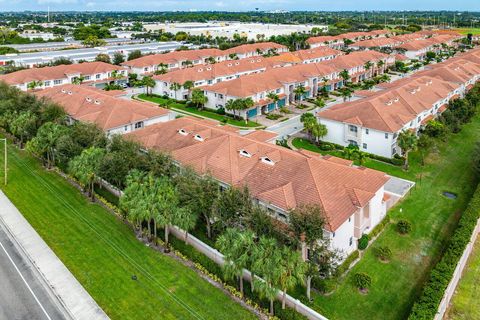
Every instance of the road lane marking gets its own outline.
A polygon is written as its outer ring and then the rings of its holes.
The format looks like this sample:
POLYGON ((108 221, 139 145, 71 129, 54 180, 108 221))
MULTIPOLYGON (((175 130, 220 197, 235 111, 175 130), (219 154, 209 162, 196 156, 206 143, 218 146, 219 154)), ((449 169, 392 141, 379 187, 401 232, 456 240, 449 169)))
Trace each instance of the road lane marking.
POLYGON ((47 318, 48 320, 52 320, 51 318, 46 311, 29 285, 25 279, 15 263, 5 248, 1 242, 0 241, 0 245, 17 272, 18 273, 30 292, 36 301, 47 318))

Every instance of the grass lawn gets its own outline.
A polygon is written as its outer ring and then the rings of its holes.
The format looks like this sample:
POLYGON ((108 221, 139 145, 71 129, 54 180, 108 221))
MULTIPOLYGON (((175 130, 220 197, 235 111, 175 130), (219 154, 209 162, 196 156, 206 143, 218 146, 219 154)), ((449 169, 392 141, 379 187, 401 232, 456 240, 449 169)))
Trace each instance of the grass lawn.
POLYGON ((480 237, 478 237, 474 249, 472 252, 467 265, 452 300, 450 309, 445 319, 460 320, 480 319, 480 242, 480 237))
MULTIPOLYGON (((383 169, 390 174, 413 180, 417 183, 408 197, 388 212, 393 220, 406 219, 412 222, 412 232, 406 236, 397 235, 394 224, 387 226, 374 245, 368 249, 361 260, 338 286, 337 290, 329 296, 315 295, 313 305, 315 309, 331 319, 406 319, 414 301, 421 292, 425 280, 432 266, 437 260, 444 246, 475 189, 476 183, 471 166, 471 157, 475 142, 480 138, 480 115, 473 118, 471 123, 465 125, 460 133, 450 136, 447 142, 438 143, 438 150, 428 156, 422 168, 419 153, 412 152, 410 158, 410 172, 404 172, 399 168, 387 165, 383 169), (366 295, 360 294, 353 284, 353 275, 358 272, 367 272, 372 278, 372 286, 366 295), (389 246, 393 253, 393 257, 390 263, 382 263, 374 256, 374 249, 379 246, 389 246), (441 193, 447 190, 458 195, 456 200, 447 199, 441 193)), ((377 163, 367 162, 366 165, 378 169, 377 163)))
POLYGON ((237 120, 225 115, 221 115, 209 110, 200 110, 196 108, 192 107, 188 107, 183 103, 173 102, 171 100, 156 96, 148 96, 145 94, 139 94, 138 98, 152 102, 156 103, 162 106, 167 106, 180 112, 184 111, 190 113, 222 122, 226 119, 226 123, 230 125, 241 127, 250 128, 262 127, 261 125, 253 121, 248 121, 247 123, 243 120, 237 120))
MULTIPOLYGON (((22 213, 29 222, 108 315, 114 319, 255 319, 255 316, 232 300, 221 291, 199 277, 196 273, 175 260, 158 253, 139 242, 130 228, 97 204, 92 204, 76 189, 55 173, 45 171, 34 158, 9 146, 9 183, 5 188, 2 182, 1 188, 22 213), (132 275, 137 275, 138 281, 131 280, 132 275)), ((0 163, 4 163, 1 152, 0 163)))
POLYGON ((480 33, 480 28, 461 28, 453 30, 456 31, 464 35, 469 35, 467 34, 472 33, 474 35, 479 35, 480 33))

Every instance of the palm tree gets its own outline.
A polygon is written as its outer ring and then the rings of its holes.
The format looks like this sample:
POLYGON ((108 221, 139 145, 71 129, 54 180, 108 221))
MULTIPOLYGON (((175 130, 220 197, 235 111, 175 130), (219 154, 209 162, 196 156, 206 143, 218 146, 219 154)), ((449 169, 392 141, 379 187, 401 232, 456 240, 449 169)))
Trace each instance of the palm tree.
POLYGON ((379 60, 377 63, 377 68, 382 70, 382 74, 384 72, 383 67, 385 64, 383 60, 379 60))
POLYGON ((297 96, 301 103, 303 100, 303 98, 306 93, 305 85, 301 84, 295 88, 294 91, 296 97, 297 99, 297 96))
POLYGON ((34 81, 31 82, 27 84, 27 89, 34 90, 35 88, 40 87, 43 85, 43 82, 39 80, 39 81, 34 80, 34 81))
MULTIPOLYGON (((371 61, 367 61, 364 66, 364 67, 367 72, 368 73, 371 69, 373 67, 373 63, 371 61)), ((372 75, 368 76, 371 77, 371 76, 372 75)))
POLYGON ((328 131, 326 126, 315 121, 315 123, 311 129, 311 133, 317 143, 321 139, 325 136, 327 135, 328 131))
POLYGON ((85 79, 86 78, 82 75, 78 76, 80 77, 76 77, 72 80, 72 84, 79 85, 83 83, 85 79))
POLYGON ((149 88, 153 89, 156 85, 156 81, 151 77, 145 76, 142 80, 142 84, 146 87, 146 91, 147 95, 151 95, 152 93, 150 89, 149 91, 149 88))
POLYGON ((28 142, 26 147, 28 151, 40 157, 46 157, 46 164, 47 168, 51 168, 52 165, 55 164, 56 144, 58 139, 65 134, 67 127, 51 122, 47 122, 40 127, 37 132, 36 136, 28 142))
POLYGON ((183 65, 188 68, 188 67, 193 66, 193 62, 189 60, 187 60, 183 62, 183 65))
POLYGON ((103 148, 91 147, 90 148, 83 150, 81 154, 71 160, 69 166, 69 170, 75 178, 77 178, 84 186, 88 191, 91 201, 94 201, 95 197, 94 186, 99 178, 97 173, 99 169, 102 160, 105 154, 105 150, 103 148))
POLYGON ((305 265, 302 260, 299 252, 293 250, 287 247, 283 247, 280 254, 281 258, 278 265, 279 271, 275 282, 278 284, 282 291, 282 309, 285 309, 286 299, 286 294, 287 290, 294 288, 298 284, 304 283, 305 271, 305 265))
POLYGON ((190 91, 194 86, 194 82, 190 80, 188 80, 182 85, 184 89, 188 91, 188 96, 190 96, 190 91))
POLYGON ((397 145, 401 148, 403 156, 405 157, 405 164, 404 166, 405 170, 408 170, 408 154, 409 152, 414 150, 417 148, 418 138, 414 132, 409 130, 403 130, 398 136, 397 141, 397 145))
POLYGON ((170 90, 174 91, 174 97, 176 101, 177 99, 177 91, 181 89, 182 86, 178 83, 177 82, 173 82, 170 86, 170 90))
POLYGON ((367 154, 366 153, 359 150, 357 150, 355 154, 355 159, 359 162, 360 166, 363 166, 368 158, 367 154))
POLYGON ((253 232, 249 231, 242 232, 233 228, 229 228, 218 238, 216 244, 220 251, 224 254, 225 262, 223 266, 224 271, 227 278, 238 278, 239 282, 239 287, 242 297, 244 293, 243 286, 243 270, 249 266, 251 253, 254 244, 253 240, 254 236, 253 232))
POLYGON ((275 92, 271 92, 267 94, 267 97, 273 101, 275 105, 275 110, 279 109, 278 108, 278 104, 279 98, 278 94, 275 93, 275 92))
MULTIPOLYGON (((247 97, 249 98, 241 99, 239 106, 240 106, 240 110, 248 110, 254 106, 255 104, 252 98, 251 97, 247 97)), ((248 117, 246 112, 245 117, 245 123, 248 123, 248 117)))
POLYGON ((351 98, 352 96, 352 91, 351 89, 346 87, 347 88, 342 88, 340 91, 342 97, 344 102, 345 102, 351 98))
POLYGON ((141 230, 141 222, 143 219, 143 214, 147 211, 145 207, 145 199, 144 195, 145 189, 145 185, 144 181, 145 177, 145 173, 135 169, 130 172, 126 178, 126 187, 120 199, 120 208, 127 213, 126 216, 138 229, 139 233, 141 230))
POLYGON ((350 75, 348 71, 345 69, 339 73, 340 76, 343 80, 344 84, 347 84, 350 79, 350 75))
POLYGON ((155 73, 158 74, 163 74, 167 73, 168 67, 168 65, 164 63, 161 63, 157 65, 157 69, 155 73))
POLYGON ((192 103, 196 105, 199 110, 201 106, 202 107, 208 102, 208 98, 205 96, 203 91, 199 89, 195 89, 192 91, 191 98, 192 103))
POLYGON ((308 112, 307 112, 303 114, 302 114, 300 118, 301 123, 303 123, 305 131, 307 131, 308 134, 310 139, 312 138, 312 129, 315 125, 317 122, 316 118, 315 117, 312 113, 308 112))
POLYGON ((238 99, 229 99, 226 103, 225 105, 225 109, 233 112, 234 119, 236 117, 236 113, 235 112, 238 108, 238 99))

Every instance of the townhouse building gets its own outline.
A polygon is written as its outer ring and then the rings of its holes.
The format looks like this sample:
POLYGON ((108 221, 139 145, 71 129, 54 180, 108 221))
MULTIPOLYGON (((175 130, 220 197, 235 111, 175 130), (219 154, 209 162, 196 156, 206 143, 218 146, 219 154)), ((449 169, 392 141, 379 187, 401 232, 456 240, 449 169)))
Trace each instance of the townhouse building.
POLYGON ((245 75, 254 74, 266 71, 273 68, 291 66, 298 64, 305 64, 331 60, 343 54, 343 52, 325 47, 316 49, 288 52, 275 56, 266 58, 259 56, 235 60, 228 60, 220 62, 214 64, 202 65, 172 71, 165 74, 153 76, 157 84, 153 89, 153 93, 160 95, 165 95, 178 100, 187 100, 192 90, 183 86, 187 81, 193 82, 194 87, 209 86, 222 82, 233 80, 245 75))
MULTIPOLYGON (((210 86, 201 87, 208 99, 206 107, 212 109, 224 108, 229 100, 251 98, 254 102, 254 106, 247 110, 235 111, 236 115, 248 119, 271 112, 277 109, 303 99, 315 97, 318 93, 319 89, 323 87, 330 91, 343 87, 344 80, 340 75, 342 71, 347 70, 351 80, 355 82, 363 80, 375 74, 383 72, 388 65, 394 63, 394 57, 374 51, 363 51, 340 56, 334 59, 317 63, 303 64, 280 68, 273 68, 261 73, 248 75, 226 82, 217 83, 210 86), (269 93, 275 93, 280 100, 276 103, 269 98, 269 93), (301 86, 305 89, 301 98, 296 93, 296 88, 301 86), (369 61, 373 64, 372 69, 366 71, 365 64, 369 61), (379 60, 383 62, 382 66, 378 67, 379 60)), ((229 113, 234 113, 233 111, 225 110, 229 113)))
POLYGON ((89 86, 69 84, 34 92, 37 96, 50 100, 62 107, 67 114, 71 124, 76 121, 81 121, 90 123, 94 123, 108 135, 128 133, 160 122, 165 122, 175 118, 170 112, 153 104, 133 100, 129 100, 119 97, 124 92, 112 91, 104 91, 89 86))
POLYGON ((462 93, 462 86, 457 83, 443 80, 439 78, 423 74, 409 79, 399 80, 394 83, 387 84, 383 90, 373 93, 362 99, 333 106, 326 110, 320 111, 317 115, 317 120, 328 128, 328 134, 324 137, 324 141, 335 143, 343 146, 354 145, 359 147, 361 151, 391 158, 402 152, 397 143, 397 138, 402 131, 407 130, 417 132, 431 120, 435 118, 445 110, 450 100, 458 98, 462 93))
POLYGON ((122 65, 128 67, 130 72, 142 75, 150 74, 164 67, 168 70, 172 70, 184 68, 192 66, 210 64, 216 63, 227 60, 233 60, 245 58, 261 56, 270 53, 280 53, 288 51, 288 47, 271 42, 247 44, 231 48, 227 50, 223 50, 212 48, 193 50, 174 51, 162 54, 150 55, 124 62, 122 65))
POLYGON ((212 122, 188 117, 184 117, 163 123, 159 123, 131 133, 126 137, 139 142, 148 150, 156 150, 169 153, 180 166, 191 166, 199 175, 209 174, 219 182, 222 188, 247 186, 255 202, 264 207, 272 217, 283 223, 288 223, 290 211, 303 204, 314 204, 320 206, 326 219, 325 234, 334 249, 340 250, 345 256, 357 249, 357 241, 363 233, 368 233, 385 217, 388 206, 389 193, 385 191, 385 185, 390 177, 381 172, 370 169, 353 166, 351 161, 304 151, 295 151, 263 141, 264 136, 254 133, 243 136, 231 128, 220 126, 212 122))
POLYGON ((340 49, 345 47, 345 40, 353 42, 372 39, 385 37, 390 35, 392 31, 386 30, 376 30, 369 32, 354 32, 346 33, 335 36, 324 36, 312 37, 306 40, 310 47, 311 48, 315 48, 319 47, 326 46, 336 49, 340 49))
POLYGON ((81 64, 61 65, 49 67, 25 69, 0 76, 0 81, 3 81, 24 91, 35 89, 44 89, 74 83, 87 83, 94 86, 101 87, 108 83, 119 83, 126 82, 127 70, 124 68, 102 62, 86 62, 81 64))

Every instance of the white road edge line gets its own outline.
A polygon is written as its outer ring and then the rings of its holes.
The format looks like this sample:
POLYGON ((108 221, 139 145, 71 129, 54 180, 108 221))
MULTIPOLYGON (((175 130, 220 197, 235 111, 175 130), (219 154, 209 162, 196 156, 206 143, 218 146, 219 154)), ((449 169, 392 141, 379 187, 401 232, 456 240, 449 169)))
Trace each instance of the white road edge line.
POLYGON ((52 320, 51 318, 46 311, 29 285, 18 268, 9 254, 1 242, 0 241, 0 245, 7 256, 19 275, 38 304, 45 315, 46 315, 47 319, 52 320))

